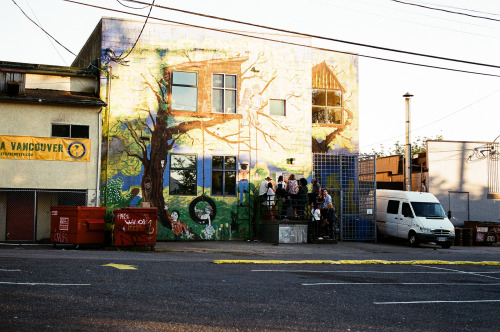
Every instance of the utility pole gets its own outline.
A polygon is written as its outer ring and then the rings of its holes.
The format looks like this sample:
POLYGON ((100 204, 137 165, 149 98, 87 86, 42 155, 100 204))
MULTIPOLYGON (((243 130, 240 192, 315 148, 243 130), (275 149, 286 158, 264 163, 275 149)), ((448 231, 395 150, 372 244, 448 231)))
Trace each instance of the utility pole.
POLYGON ((411 164, 412 160, 411 147, 411 137, 410 139, 411 132, 411 128, 410 123, 411 119, 410 114, 410 98, 414 96, 408 92, 403 96, 405 99, 405 106, 406 110, 405 114, 406 140, 406 144, 405 173, 405 191, 412 191, 411 176, 411 164))

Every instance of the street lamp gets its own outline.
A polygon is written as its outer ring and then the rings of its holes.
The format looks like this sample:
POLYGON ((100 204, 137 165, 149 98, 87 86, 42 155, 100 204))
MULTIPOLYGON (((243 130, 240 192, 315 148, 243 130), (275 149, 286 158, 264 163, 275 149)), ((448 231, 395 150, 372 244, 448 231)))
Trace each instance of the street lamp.
POLYGON ((408 92, 403 96, 405 99, 405 106, 406 110, 405 114, 406 140, 406 149, 405 168, 406 172, 405 173, 405 191, 412 191, 411 178, 411 163, 412 159, 411 150, 411 143, 410 136, 411 132, 410 119, 411 121, 410 112, 410 98, 414 96, 408 92))

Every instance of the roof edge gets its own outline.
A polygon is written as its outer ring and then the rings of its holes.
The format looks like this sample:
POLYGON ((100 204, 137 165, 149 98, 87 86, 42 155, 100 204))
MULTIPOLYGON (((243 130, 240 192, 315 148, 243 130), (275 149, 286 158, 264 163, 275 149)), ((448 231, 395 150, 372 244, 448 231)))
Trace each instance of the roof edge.
POLYGON ((24 63, 16 62, 0 61, 0 71, 21 71, 26 73, 35 74, 57 75, 72 76, 95 77, 96 75, 95 70, 87 68, 73 67, 50 65, 40 64, 24 63))

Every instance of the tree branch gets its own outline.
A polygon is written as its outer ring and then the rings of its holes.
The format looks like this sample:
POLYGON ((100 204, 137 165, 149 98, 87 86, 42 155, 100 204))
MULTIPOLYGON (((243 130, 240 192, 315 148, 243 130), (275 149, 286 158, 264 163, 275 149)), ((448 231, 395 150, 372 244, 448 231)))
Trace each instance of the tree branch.
POLYGON ((140 138, 135 130, 132 126, 132 124, 128 121, 125 122, 119 121, 124 124, 130 133, 135 142, 140 148, 142 152, 143 156, 144 159, 141 160, 146 160, 147 158, 147 148, 140 138))
POLYGON ((143 157, 138 154, 132 153, 127 150, 125 150, 125 153, 130 157, 134 157, 138 158, 141 162, 141 163, 145 164, 145 161, 143 157))
POLYGON ((163 101, 161 96, 153 87, 151 83, 145 78, 143 74, 140 75, 144 78, 144 83, 149 87, 156 97, 158 104, 161 108, 162 101, 163 101))
POLYGON ((237 141, 233 141, 229 140, 226 138, 222 136, 220 136, 210 131, 206 128, 202 129, 208 134, 214 137, 227 143, 230 148, 232 146, 229 144, 236 144, 239 142, 237 141))
POLYGON ((277 70, 275 70, 272 77, 263 88, 259 93, 259 95, 262 95, 263 94, 266 89, 267 91, 267 89, 272 82, 272 81, 276 79, 276 76, 277 70))

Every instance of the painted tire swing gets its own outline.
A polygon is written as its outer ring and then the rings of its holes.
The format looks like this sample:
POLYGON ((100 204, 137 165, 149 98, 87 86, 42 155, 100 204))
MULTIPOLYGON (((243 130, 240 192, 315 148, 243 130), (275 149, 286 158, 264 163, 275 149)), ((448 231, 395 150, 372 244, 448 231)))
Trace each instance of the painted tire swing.
POLYGON ((189 214, 192 220, 202 225, 206 225, 207 224, 215 219, 217 212, 217 208, 214 200, 209 197, 203 194, 195 199, 189 204, 189 214), (205 202, 208 203, 203 210, 196 209, 196 205, 201 202, 205 202), (206 208, 210 205, 210 209, 206 208), (208 214, 209 219, 207 217, 208 214))

